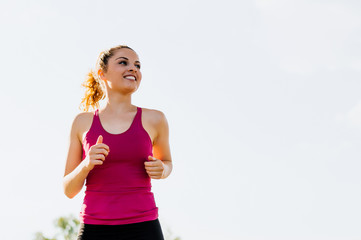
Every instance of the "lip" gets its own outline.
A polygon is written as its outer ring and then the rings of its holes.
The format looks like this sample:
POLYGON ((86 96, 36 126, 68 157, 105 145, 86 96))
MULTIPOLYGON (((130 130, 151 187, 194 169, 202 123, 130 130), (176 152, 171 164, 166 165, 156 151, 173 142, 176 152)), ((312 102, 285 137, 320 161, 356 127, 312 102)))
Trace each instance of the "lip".
MULTIPOLYGON (((124 75, 123 78, 125 78, 129 76, 130 76, 134 77, 135 81, 137 81, 137 77, 135 75, 129 74, 128 75, 124 75)), ((128 80, 129 80, 129 79, 128 78, 128 80)))

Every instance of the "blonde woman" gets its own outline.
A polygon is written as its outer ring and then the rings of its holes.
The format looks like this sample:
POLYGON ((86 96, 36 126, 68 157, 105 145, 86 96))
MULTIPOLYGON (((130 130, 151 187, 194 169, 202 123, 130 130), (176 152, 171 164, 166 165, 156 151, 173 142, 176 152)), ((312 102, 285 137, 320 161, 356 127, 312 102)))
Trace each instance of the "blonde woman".
POLYGON ((80 214, 81 225, 78 236, 78 240, 113 240, 137 239, 148 240, 162 240, 163 236, 160 224, 158 220, 158 211, 151 188, 151 179, 163 179, 168 177, 173 169, 169 144, 168 124, 165 116, 161 111, 143 108, 133 105, 131 99, 133 93, 138 89, 142 79, 141 66, 137 53, 128 46, 120 45, 103 52, 99 56, 95 70, 88 74, 88 78, 85 83, 86 93, 82 103, 84 112, 75 117, 71 130, 70 143, 63 182, 65 195, 71 199, 79 193, 85 182, 86 188, 85 195, 80 214), (99 109, 99 100, 106 98, 105 108, 99 109))

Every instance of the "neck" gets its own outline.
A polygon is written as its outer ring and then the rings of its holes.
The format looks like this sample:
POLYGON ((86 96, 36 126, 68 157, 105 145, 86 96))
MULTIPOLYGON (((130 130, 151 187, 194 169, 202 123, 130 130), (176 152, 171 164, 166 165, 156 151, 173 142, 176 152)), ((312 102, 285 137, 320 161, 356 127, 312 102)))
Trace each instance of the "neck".
POLYGON ((117 93, 112 93, 108 94, 106 106, 105 105, 104 111, 115 113, 122 113, 132 111, 134 110, 134 107, 131 102, 131 94, 124 95, 117 93))

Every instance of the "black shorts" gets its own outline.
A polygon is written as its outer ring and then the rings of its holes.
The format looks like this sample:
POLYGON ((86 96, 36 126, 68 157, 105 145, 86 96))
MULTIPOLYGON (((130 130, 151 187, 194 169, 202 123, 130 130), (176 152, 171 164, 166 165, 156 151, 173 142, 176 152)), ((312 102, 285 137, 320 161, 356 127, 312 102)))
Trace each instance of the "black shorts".
POLYGON ((102 225, 82 224, 81 223, 77 240, 164 240, 160 224, 158 218, 156 220, 130 224, 118 225, 102 225))

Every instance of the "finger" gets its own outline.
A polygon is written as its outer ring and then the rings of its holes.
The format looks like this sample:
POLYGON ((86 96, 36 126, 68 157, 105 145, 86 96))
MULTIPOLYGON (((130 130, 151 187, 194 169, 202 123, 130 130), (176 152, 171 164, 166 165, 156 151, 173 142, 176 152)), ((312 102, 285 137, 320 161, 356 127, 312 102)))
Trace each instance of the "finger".
POLYGON ((145 166, 150 167, 160 166, 159 165, 157 162, 151 161, 153 162, 144 162, 145 166))
POLYGON ((103 148, 109 152, 109 146, 103 143, 99 144, 98 146, 103 148))
POLYGON ((103 138, 102 135, 99 135, 97 140, 96 144, 98 144, 103 142, 103 138))
POLYGON ((95 165, 102 165, 103 163, 103 161, 99 160, 94 160, 91 162, 95 165))
POLYGON ((100 160, 104 161, 105 160, 105 156, 102 154, 97 154, 94 156, 95 160, 100 160))
POLYGON ((153 171, 160 172, 164 170, 160 167, 151 167, 147 166, 146 169, 146 170, 151 171, 153 171))
POLYGON ((109 146, 103 143, 101 143, 96 146, 102 148, 103 148, 107 151, 109 152, 109 146))
POLYGON ((150 174, 149 177, 155 179, 160 179, 161 177, 161 175, 150 174))
POLYGON ((156 161, 145 162, 145 166, 154 167, 163 167, 164 165, 164 163, 160 160, 157 159, 156 161))
POLYGON ((100 149, 95 149, 94 152, 96 154, 104 154, 102 155, 107 156, 109 153, 106 149, 102 148, 98 148, 100 149))
POLYGON ((147 171, 147 173, 149 176, 153 176, 160 175, 159 173, 151 171, 147 171))
POLYGON ((93 149, 104 149, 109 152, 109 146, 105 144, 101 143, 94 145, 90 148, 93 149))
POLYGON ((156 158, 152 156, 148 156, 148 160, 153 161, 158 160, 156 158))
POLYGON ((162 169, 150 169, 146 168, 145 170, 150 173, 155 174, 160 174, 161 175, 162 174, 164 170, 162 169))

